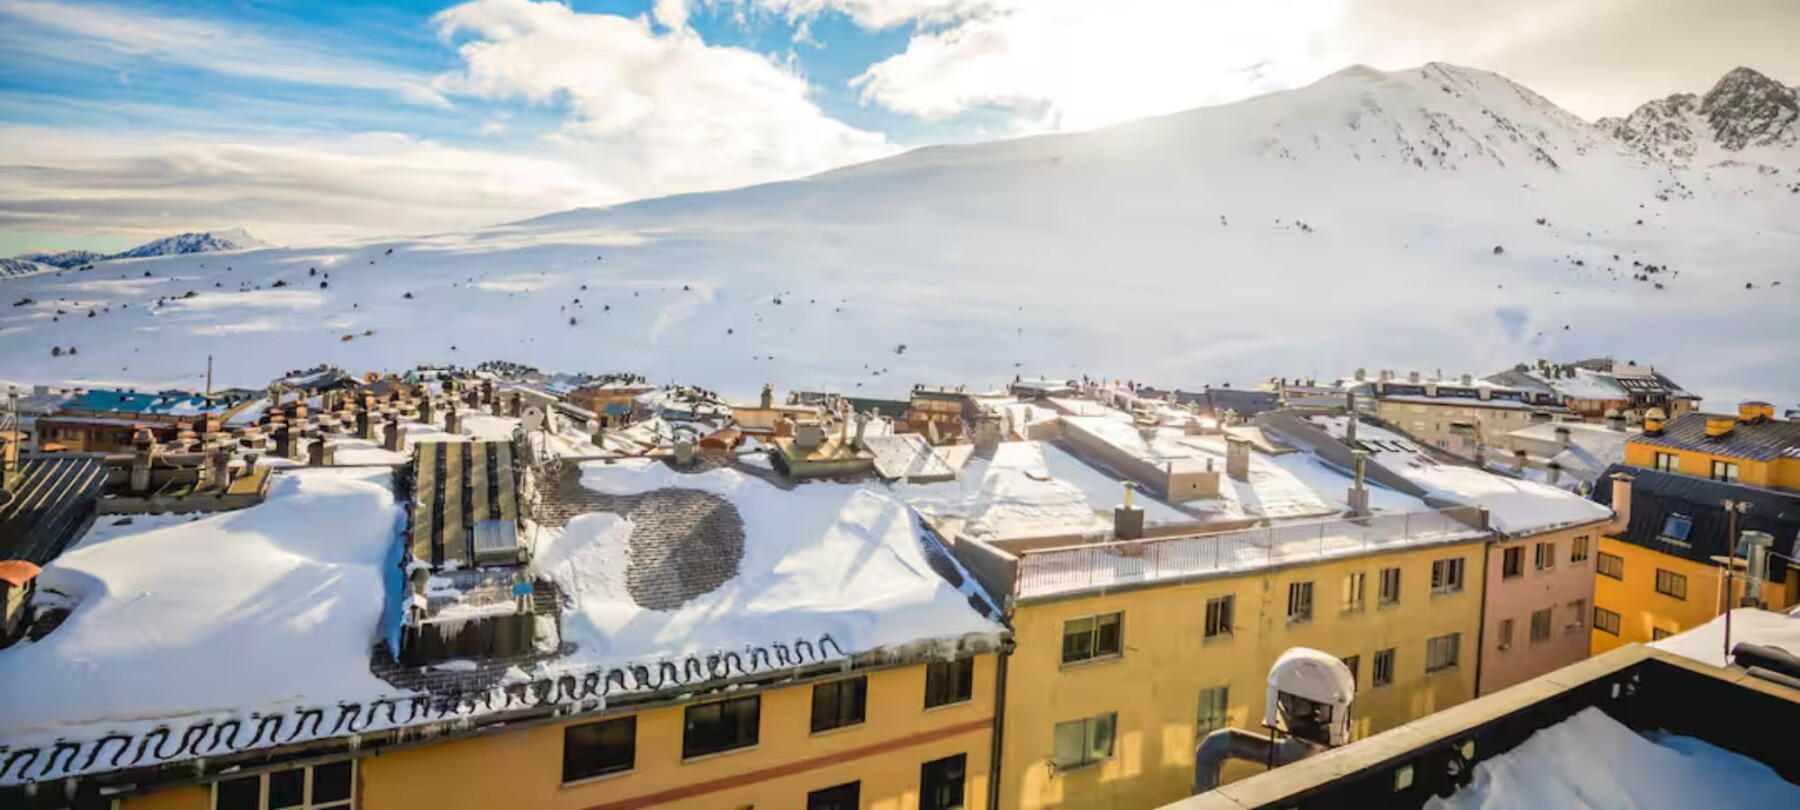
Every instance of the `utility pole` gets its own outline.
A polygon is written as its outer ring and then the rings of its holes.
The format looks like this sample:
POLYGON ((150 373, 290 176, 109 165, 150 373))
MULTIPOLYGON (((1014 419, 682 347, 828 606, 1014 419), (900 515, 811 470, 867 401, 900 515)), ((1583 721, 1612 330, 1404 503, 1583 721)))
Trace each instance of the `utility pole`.
POLYGON ((207 358, 206 387, 205 394, 209 399, 211 395, 213 369, 213 357, 210 353, 207 358))

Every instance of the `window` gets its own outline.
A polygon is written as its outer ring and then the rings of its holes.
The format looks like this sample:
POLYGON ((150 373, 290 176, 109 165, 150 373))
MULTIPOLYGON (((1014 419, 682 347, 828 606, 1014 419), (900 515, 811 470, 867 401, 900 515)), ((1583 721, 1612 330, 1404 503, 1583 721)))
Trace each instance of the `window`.
POLYGON ((971 700, 975 660, 971 657, 953 661, 928 663, 926 671, 925 709, 971 700))
POLYGON ((1553 615, 1553 608, 1546 608, 1541 610, 1533 612, 1531 616, 1530 641, 1535 644, 1549 639, 1553 615))
POLYGON ((1656 452, 1654 460, 1654 467, 1657 471, 1672 473, 1679 471, 1679 455, 1671 453, 1656 452))
POLYGON ((1622 557, 1600 551, 1597 561, 1596 569, 1599 574, 1612 578, 1622 580, 1623 576, 1624 561, 1622 557))
POLYGON ((1730 483, 1738 482, 1738 467, 1736 463, 1714 460, 1712 463, 1710 476, 1713 480, 1730 483))
POLYGON ((1659 539, 1682 545, 1688 545, 1687 541, 1692 525, 1691 519, 1686 516, 1678 514, 1671 514, 1666 520, 1659 539))
POLYGON ((1652 631, 1653 641, 1658 641, 1670 637, 1674 633, 1671 631, 1658 628, 1653 628, 1652 631))
POLYGON ((1555 568, 1555 544, 1551 542, 1540 542, 1535 545, 1534 554, 1535 569, 1541 571, 1555 568))
POLYGON ((1620 632, 1620 614, 1597 606, 1594 610, 1594 627, 1598 630, 1617 636, 1620 632))
POLYGON ((1064 623, 1062 657, 1062 663, 1068 663, 1120 655, 1122 613, 1111 613, 1070 620, 1064 623))
POLYGON ((811 730, 814 733, 862 723, 865 719, 867 680, 864 675, 853 678, 816 684, 813 691, 811 730))
POLYGON ((806 810, 860 810, 860 781, 843 784, 810 792, 807 799, 806 810))
POLYGON ((1589 558, 1589 553, 1590 539, 1588 535, 1581 535, 1573 538, 1571 546, 1570 560, 1571 564, 1583 562, 1589 558))
POLYGON ((1288 591, 1287 618, 1288 622, 1303 622, 1310 621, 1312 613, 1313 582, 1290 583, 1288 591))
POLYGON ((682 755, 684 759, 725 751, 755 746, 759 739, 760 711, 760 695, 750 696, 688 706, 686 710, 682 755))
POLYGON ((1464 561, 1461 557, 1434 561, 1432 567, 1432 594, 1446 594, 1459 592, 1463 590, 1464 561))
POLYGON ((1359 679, 1360 663, 1360 656, 1356 655, 1351 655, 1341 659, 1352 675, 1353 686, 1359 679))
POLYGON ((323 764, 264 773, 222 780, 214 783, 214 810, 333 810, 352 807, 354 803, 355 761, 346 759, 323 764))
POLYGON ((1570 615, 1568 623, 1565 627, 1565 632, 1575 632, 1583 629, 1587 614, 1587 603, 1585 599, 1570 601, 1567 606, 1570 615))
POLYGON ((920 810, 960 810, 965 806, 966 754, 958 754, 953 756, 925 763, 921 769, 920 810))
POLYGON ((1196 725, 1197 736, 1203 736, 1212 731, 1227 727, 1229 723, 1228 711, 1229 693, 1229 686, 1220 686, 1201 690, 1199 697, 1199 706, 1196 725))
POLYGON ((1681 600, 1685 600, 1687 595, 1687 578, 1683 575, 1658 568, 1656 572, 1655 586, 1656 592, 1681 600))
POLYGON ((1452 633, 1432 638, 1427 640, 1425 673, 1430 674, 1456 667, 1459 659, 1460 633, 1452 633))
POLYGON ((634 768, 636 719, 635 715, 564 727, 563 782, 567 783, 602 775, 627 771, 634 768))
POLYGON ((1514 620, 1509 618, 1500 621, 1496 633, 1497 649, 1502 650, 1510 649, 1513 640, 1514 628, 1514 620))
POLYGON ((1233 631, 1233 618, 1234 596, 1226 596, 1209 599, 1206 604, 1205 628, 1204 637, 1209 638, 1230 635, 1233 631))
POLYGON ((1401 569, 1396 567, 1382 569, 1380 577, 1378 600, 1379 606, 1390 606, 1397 605, 1400 600, 1401 569))
POLYGON ((1502 573, 1503 579, 1508 579, 1523 576, 1523 546, 1514 546, 1503 550, 1503 560, 1502 573))
POLYGON ((1055 724, 1052 764, 1062 771, 1094 764, 1111 757, 1113 752, 1116 712, 1055 724))
POLYGON ((1358 571, 1347 575, 1344 582, 1344 604, 1343 608, 1346 612, 1363 610, 1365 604, 1366 582, 1366 573, 1358 571))
POLYGON ((1371 679, 1372 686, 1377 687, 1393 684, 1397 649, 1391 648, 1376 652, 1374 658, 1371 679))

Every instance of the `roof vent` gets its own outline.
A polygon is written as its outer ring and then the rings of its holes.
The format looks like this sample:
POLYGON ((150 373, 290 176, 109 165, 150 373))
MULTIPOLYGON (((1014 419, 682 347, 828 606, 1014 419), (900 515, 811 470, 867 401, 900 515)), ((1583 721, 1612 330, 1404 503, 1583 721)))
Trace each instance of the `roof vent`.
POLYGON ((1718 416, 1710 415, 1706 417, 1705 434, 1708 438, 1721 438, 1730 434, 1738 422, 1727 416, 1718 416))

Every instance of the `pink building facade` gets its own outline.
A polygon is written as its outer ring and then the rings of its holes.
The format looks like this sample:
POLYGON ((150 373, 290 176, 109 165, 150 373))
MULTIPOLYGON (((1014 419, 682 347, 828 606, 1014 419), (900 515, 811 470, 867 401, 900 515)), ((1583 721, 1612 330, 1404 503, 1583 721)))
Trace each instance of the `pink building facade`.
POLYGON ((1484 615, 1477 688, 1479 695, 1489 694, 1586 658, 1589 653, 1596 561, 1604 520, 1490 543, 1487 554, 1484 615))

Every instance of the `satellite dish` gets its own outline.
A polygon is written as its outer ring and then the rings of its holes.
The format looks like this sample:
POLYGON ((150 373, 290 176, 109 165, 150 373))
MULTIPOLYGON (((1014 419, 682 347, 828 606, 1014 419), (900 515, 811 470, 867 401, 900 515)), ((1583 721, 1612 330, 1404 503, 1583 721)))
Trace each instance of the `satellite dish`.
POLYGON ((540 406, 534 404, 526 407, 521 413, 521 428, 527 432, 539 432, 546 429, 547 419, 546 414, 540 406))

